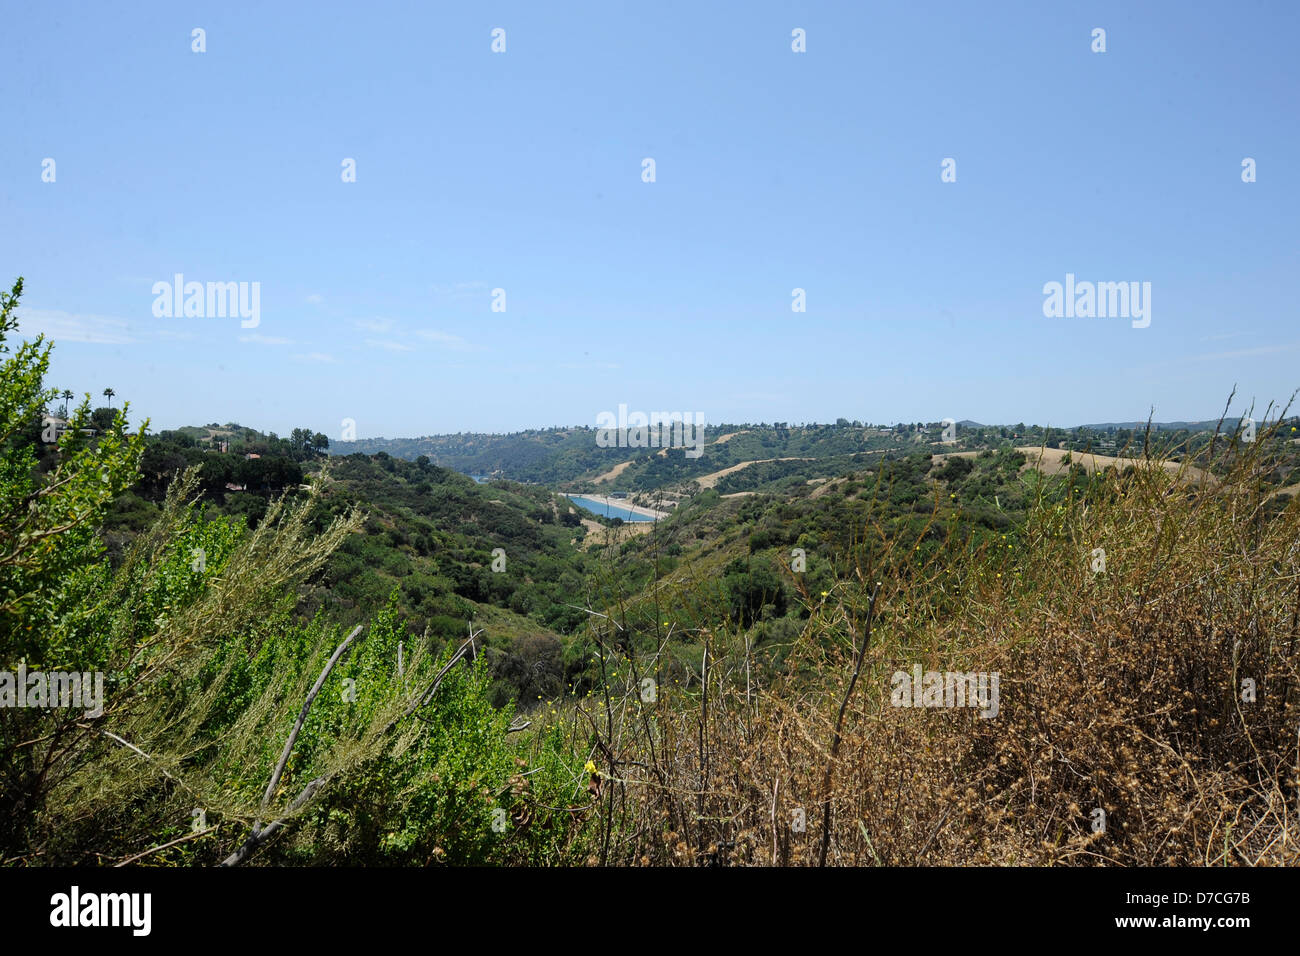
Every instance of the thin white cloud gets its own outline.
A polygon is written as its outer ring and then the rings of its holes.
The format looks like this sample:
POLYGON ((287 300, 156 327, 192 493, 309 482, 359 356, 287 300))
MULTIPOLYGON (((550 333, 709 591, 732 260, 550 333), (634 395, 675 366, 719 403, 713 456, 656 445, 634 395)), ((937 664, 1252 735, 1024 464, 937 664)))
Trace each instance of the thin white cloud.
POLYGON ((270 336, 265 336, 258 333, 251 333, 253 334, 239 336, 239 342, 276 346, 293 344, 293 340, 287 338, 270 336))
POLYGON ((393 351, 413 351, 413 347, 391 340, 383 340, 367 339, 365 344, 374 348, 378 348, 393 351))
POLYGON ((355 320, 354 325, 361 330, 381 334, 390 331, 393 327, 393 321, 386 319, 365 319, 363 320, 355 320))
POLYGON ((425 340, 450 350, 463 351, 471 350, 477 348, 459 336, 433 329, 417 329, 414 334, 425 340))
POLYGON ((308 295, 305 301, 309 304, 315 305, 323 303, 324 299, 322 295, 315 293, 308 295))
POLYGON ((1270 345, 1247 349, 1216 353, 1212 353, 1188 357, 1185 361, 1212 361, 1236 358, 1251 357, 1281 353, 1293 350, 1300 346, 1300 342, 1294 343, 1270 345))
POLYGON ((1125 370, 1131 373, 1149 374, 1157 369, 1175 368, 1194 363, 1220 361, 1284 353, 1300 348, 1300 342, 1260 346, 1254 348, 1186 356, 1136 366, 1125 370))
POLYGON ((129 344, 137 341, 130 333, 130 325, 127 320, 111 317, 89 314, 73 314, 58 310, 28 309, 19 310, 18 336, 32 338, 41 333, 56 342, 65 341, 110 345, 129 344))
POLYGON ((337 361, 333 356, 326 353, 316 352, 294 354, 292 357, 295 360, 305 362, 328 363, 334 363, 337 361))
POLYGON ((458 282, 447 285, 433 284, 430 289, 435 295, 444 297, 461 298, 469 297, 481 294, 490 288, 489 283, 480 280, 465 282, 458 282))

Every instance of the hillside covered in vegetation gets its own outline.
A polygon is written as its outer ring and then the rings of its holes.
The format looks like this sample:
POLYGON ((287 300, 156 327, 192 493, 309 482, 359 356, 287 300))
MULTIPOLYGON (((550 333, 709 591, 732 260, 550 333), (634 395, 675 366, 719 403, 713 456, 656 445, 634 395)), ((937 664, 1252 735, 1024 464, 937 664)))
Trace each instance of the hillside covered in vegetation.
POLYGON ((942 424, 741 425, 713 435, 701 459, 597 447, 586 429, 432 439, 362 451, 301 427, 285 439, 236 424, 130 432, 126 406, 55 413, 61 392, 47 385, 49 343, 17 338, 18 285, 3 298, 0 411, 0 666, 25 673, 101 675, 103 696, 75 708, 42 701, 0 710, 0 857, 9 865, 537 864, 600 865, 1035 864, 1240 865, 1300 863, 1295 732, 1300 705, 1300 520, 1296 419, 1279 413, 1171 428, 1058 429, 963 424, 945 441, 942 424), (563 492, 623 490, 665 503, 663 518, 637 526, 580 512, 563 492), (956 673, 973 682, 936 690, 920 675, 956 673))

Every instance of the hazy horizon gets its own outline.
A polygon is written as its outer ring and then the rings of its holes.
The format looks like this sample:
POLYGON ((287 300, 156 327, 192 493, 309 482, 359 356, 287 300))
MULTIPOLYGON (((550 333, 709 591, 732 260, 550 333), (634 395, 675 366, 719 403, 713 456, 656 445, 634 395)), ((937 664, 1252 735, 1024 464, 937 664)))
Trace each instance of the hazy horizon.
MULTIPOLYGON (((464 434, 476 434, 500 436, 532 432, 584 429, 597 430, 599 426, 587 423, 573 422, 560 424, 535 425, 506 430, 460 430, 405 434, 357 436, 356 441, 410 440, 464 434)), ((1128 419, 1109 421, 1096 420, 1084 422, 1058 424, 1021 417, 1013 421, 980 422, 968 419, 959 420, 958 426, 985 427, 1011 427, 1021 423, 1027 427, 1070 429, 1105 427, 1140 427, 1146 424, 1146 419, 1128 419)), ((710 434, 722 428, 770 426, 780 422, 790 428, 834 425, 838 419, 848 416, 836 416, 836 419, 821 421, 798 421, 783 419, 755 421, 703 422, 703 428, 710 434)), ((1218 422, 1221 415, 1200 417, 1150 418, 1152 428, 1218 422)), ((930 426, 937 422, 908 418, 889 422, 859 417, 848 422, 860 421, 862 427, 892 427, 922 422, 930 426)), ((234 424, 267 433, 282 434, 280 430, 265 428, 256 423, 230 419, 218 425, 234 424)), ((1275 421, 1281 416, 1276 408, 1266 416, 1261 408, 1255 408, 1254 421, 1260 425, 1275 421)), ((213 423, 196 421, 168 427, 207 427, 213 423)), ((1240 416, 1234 413, 1222 416, 1224 423, 1236 423, 1240 416)), ((331 445, 348 444, 348 441, 331 437, 331 445)), ((151 422, 150 431, 156 433, 161 430, 151 422)), ((314 425, 304 422, 295 427, 314 425)), ((1286 417, 1295 417, 1293 412, 1286 417)))

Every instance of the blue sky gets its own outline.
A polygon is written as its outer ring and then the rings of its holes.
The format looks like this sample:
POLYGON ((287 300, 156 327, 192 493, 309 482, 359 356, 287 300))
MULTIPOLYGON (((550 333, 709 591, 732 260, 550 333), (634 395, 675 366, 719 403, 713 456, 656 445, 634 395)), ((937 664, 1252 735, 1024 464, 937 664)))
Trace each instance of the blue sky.
POLYGON ((6 137, 0 160, 0 282, 24 275, 23 332, 49 331, 57 343, 49 384, 97 395, 108 385, 155 429, 229 419, 282 434, 301 424, 335 437, 348 417, 362 438, 586 423, 614 408, 702 412, 706 421, 959 420, 1065 425, 1093 421, 1216 417, 1234 383, 1245 401, 1285 400, 1300 383, 1297 72, 1300 4, 1256 3, 967 3, 339 4, 27 4, 7 11, 0 46, 6 137), (155 318, 153 285, 178 273, 190 280, 260 282, 260 325, 245 330, 237 318, 155 318), (1135 330, 1126 318, 1044 318, 1044 283, 1082 280, 1151 282, 1151 326, 1135 330), (941 160, 955 158, 957 182, 940 182, 941 160), (1242 158, 1256 160, 1257 182, 1241 182, 1242 158), (793 288, 806 289, 807 312, 791 312, 793 288), (206 53, 191 52, 193 27, 206 30, 206 53), (806 30, 807 53, 791 51, 792 29, 806 30), (506 290, 506 312, 491 312, 491 289, 506 290), (1093 28, 1106 29, 1106 53, 1091 51, 1093 28), (343 159, 356 159, 356 183, 341 182, 343 159), (642 182, 643 158, 656 160, 656 182, 642 182), (490 50, 495 27, 506 30, 506 52, 490 50), (55 182, 42 182, 43 159, 55 159, 55 182))

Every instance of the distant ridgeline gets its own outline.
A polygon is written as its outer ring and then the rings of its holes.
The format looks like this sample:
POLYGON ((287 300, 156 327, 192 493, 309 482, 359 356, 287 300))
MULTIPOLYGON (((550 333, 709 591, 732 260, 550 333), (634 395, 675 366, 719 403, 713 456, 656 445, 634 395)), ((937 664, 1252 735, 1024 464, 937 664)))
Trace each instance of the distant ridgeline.
MULTIPOLYGON (((1030 445, 1111 454, 1130 444, 1140 452, 1147 427, 1145 422, 1110 423, 1061 429, 1024 424, 989 426, 970 421, 873 425, 841 418, 834 424, 709 424, 702 455, 691 459, 683 449, 600 447, 596 427, 539 429, 507 434, 467 433, 410 438, 380 438, 334 443, 328 451, 333 456, 385 454, 412 462, 425 456, 431 464, 471 475, 566 487, 571 491, 610 490, 648 491, 698 479, 744 463, 763 462, 724 478, 730 490, 780 490, 763 485, 785 479, 816 480, 924 450, 935 453, 1030 445)), ((1208 442, 1218 421, 1151 423, 1153 439, 1171 454, 1188 454, 1208 442)), ((1228 418, 1222 426, 1229 434, 1238 421, 1228 418)))

